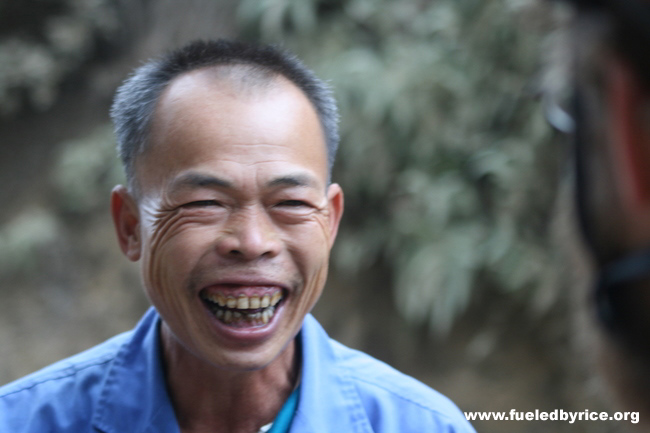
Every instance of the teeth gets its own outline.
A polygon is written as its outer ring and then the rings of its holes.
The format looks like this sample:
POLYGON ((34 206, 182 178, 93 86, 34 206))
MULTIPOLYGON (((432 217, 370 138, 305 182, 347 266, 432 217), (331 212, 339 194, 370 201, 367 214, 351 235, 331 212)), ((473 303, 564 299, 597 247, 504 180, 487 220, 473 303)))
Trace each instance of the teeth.
POLYGON ((215 304, 217 304, 221 307, 225 307, 233 309, 242 309, 240 310, 251 309, 266 308, 270 306, 275 306, 282 300, 282 293, 278 291, 270 295, 265 295, 262 297, 256 296, 248 297, 242 294, 237 297, 227 296, 227 297, 220 293, 214 294, 209 294, 205 295, 205 299, 215 304))
POLYGON ((235 325, 240 323, 245 326, 246 321, 250 325, 255 326, 259 326, 268 324, 275 314, 276 307, 283 297, 281 291, 275 291, 274 293, 261 296, 253 296, 249 297, 243 294, 235 296, 227 296, 221 293, 213 293, 207 294, 203 297, 214 304, 212 308, 216 318, 227 324, 231 324, 235 325), (247 310, 256 310, 261 308, 261 311, 247 313, 247 310))
POLYGON ((275 312, 275 307, 270 306, 260 311, 253 313, 249 313, 224 309, 216 309, 214 312, 216 318, 221 320, 227 324, 235 324, 240 323, 243 321, 247 322, 251 325, 256 325, 258 326, 268 324, 273 317, 275 312))
POLYGON ((248 309, 249 307, 249 298, 243 295, 241 295, 238 299, 236 308, 239 309, 248 309))

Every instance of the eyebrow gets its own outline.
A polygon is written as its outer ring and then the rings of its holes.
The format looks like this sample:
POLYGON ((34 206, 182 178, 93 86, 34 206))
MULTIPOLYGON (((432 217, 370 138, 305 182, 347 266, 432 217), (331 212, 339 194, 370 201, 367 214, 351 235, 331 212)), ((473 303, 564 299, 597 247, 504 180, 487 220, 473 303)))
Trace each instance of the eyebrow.
POLYGON ((316 187, 316 182, 311 176, 299 174, 297 175, 291 175, 279 177, 268 182, 267 185, 269 187, 279 187, 283 186, 294 187, 316 187))
MULTIPOLYGON (((186 188, 206 187, 219 188, 233 188, 232 182, 215 176, 201 173, 191 172, 183 175, 173 181, 171 188, 173 192, 186 188)), ((317 183, 311 176, 302 174, 296 174, 294 175, 288 175, 279 177, 267 182, 266 186, 270 188, 281 187, 316 187, 317 183)))
POLYGON ((210 175, 199 173, 186 173, 173 181, 171 188, 174 192, 187 187, 209 187, 232 188, 232 183, 224 179, 210 175))

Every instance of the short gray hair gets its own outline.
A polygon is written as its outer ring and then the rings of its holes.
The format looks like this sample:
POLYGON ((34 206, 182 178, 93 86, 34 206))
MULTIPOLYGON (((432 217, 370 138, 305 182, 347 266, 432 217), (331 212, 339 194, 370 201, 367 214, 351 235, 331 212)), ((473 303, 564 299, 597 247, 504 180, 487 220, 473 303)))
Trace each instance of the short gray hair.
POLYGON ((213 41, 195 41, 158 59, 151 60, 135 70, 118 89, 110 112, 115 128, 118 152, 126 174, 128 184, 131 189, 135 188, 135 158, 146 150, 152 119, 158 99, 173 79, 185 73, 199 69, 217 66, 250 67, 259 73, 285 77, 303 91, 316 110, 323 128, 327 150, 328 170, 328 182, 339 143, 338 123, 339 117, 337 106, 330 87, 320 79, 295 56, 275 46, 267 45, 259 45, 229 40, 221 39, 213 41))

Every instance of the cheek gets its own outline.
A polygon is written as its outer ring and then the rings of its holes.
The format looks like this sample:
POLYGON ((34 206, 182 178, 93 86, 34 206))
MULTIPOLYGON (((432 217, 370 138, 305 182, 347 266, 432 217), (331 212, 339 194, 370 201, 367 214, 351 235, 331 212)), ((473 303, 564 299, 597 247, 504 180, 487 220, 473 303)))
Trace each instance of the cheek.
POLYGON ((312 304, 318 297, 323 288, 327 277, 329 257, 329 229, 326 218, 320 214, 319 218, 315 218, 310 224, 306 224, 294 229, 289 238, 288 248, 295 262, 299 268, 303 281, 303 291, 302 302, 312 304))
POLYGON ((150 235, 147 239, 148 247, 144 249, 143 260, 143 276, 149 290, 164 292, 171 287, 187 285, 191 271, 201 256, 209 247, 209 238, 206 234, 206 227, 178 218, 172 218, 160 223, 149 231, 150 235))
POLYGON ((286 243, 289 250, 302 261, 310 262, 314 265, 319 263, 326 262, 329 257, 329 244, 330 236, 326 217, 322 215, 318 215, 307 223, 294 226, 287 230, 286 243))

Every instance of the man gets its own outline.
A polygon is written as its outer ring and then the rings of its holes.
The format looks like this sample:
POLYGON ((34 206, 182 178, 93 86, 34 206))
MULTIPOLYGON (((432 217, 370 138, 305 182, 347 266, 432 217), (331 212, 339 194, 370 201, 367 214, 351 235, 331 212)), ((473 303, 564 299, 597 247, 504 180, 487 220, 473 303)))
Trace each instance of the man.
POLYGON ((256 432, 260 431, 323 432, 469 432, 474 431, 452 402, 418 382, 361 353, 330 340, 309 312, 324 289, 329 255, 343 211, 343 191, 329 179, 338 141, 336 105, 326 86, 293 57, 275 49, 225 41, 195 43, 140 68, 119 89, 112 112, 128 185, 113 189, 111 208, 120 247, 129 260, 140 261, 143 285, 153 306, 134 330, 0 389, 0 432, 99 432, 256 432))
MULTIPOLYGON (((626 409, 641 413, 639 426, 646 430, 650 424, 650 320, 647 312, 650 307, 650 148, 650 8, 649 0, 571 0, 576 12, 571 26, 569 45, 572 59, 573 119, 561 123, 564 129, 573 129, 576 146, 576 183, 578 219, 595 270, 591 309, 597 317, 605 373, 626 409)), ((551 116, 562 121, 564 116, 551 116)))

